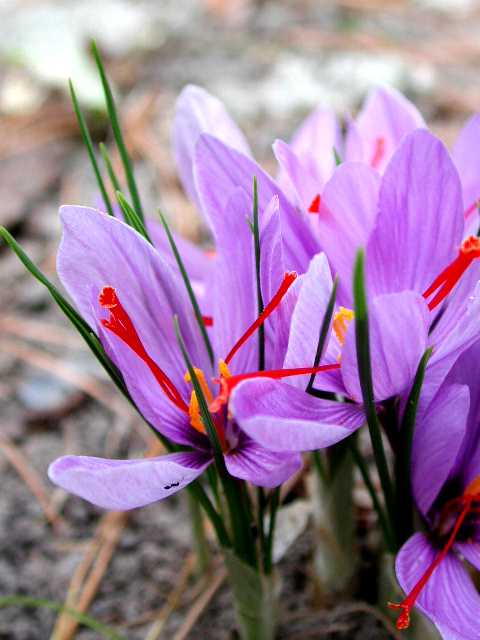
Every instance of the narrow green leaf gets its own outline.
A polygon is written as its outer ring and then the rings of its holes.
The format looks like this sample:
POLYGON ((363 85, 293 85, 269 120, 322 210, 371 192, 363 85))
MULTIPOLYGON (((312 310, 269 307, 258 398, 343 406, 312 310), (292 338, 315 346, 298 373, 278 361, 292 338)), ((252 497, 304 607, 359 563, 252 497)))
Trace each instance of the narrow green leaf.
POLYGON ((115 191, 121 191, 121 186, 113 168, 113 165, 107 149, 104 143, 100 142, 99 145, 99 149, 101 154, 109 176, 110 180, 115 191))
POLYGON ((256 563, 255 547, 251 538, 250 522, 246 512, 240 489, 227 471, 219 438, 209 410, 208 404, 204 395, 181 333, 178 317, 174 317, 174 323, 176 338, 186 364, 199 405, 201 417, 214 451, 215 462, 225 493, 231 521, 231 531, 234 543, 234 548, 237 554, 254 567, 256 563))
POLYGON ((110 199, 103 180, 96 158, 90 133, 86 122, 78 102, 72 81, 69 79, 69 85, 72 102, 84 143, 86 147, 96 180, 109 215, 113 215, 113 211, 110 199))
POLYGON ((144 217, 139 194, 136 183, 132 164, 124 141, 112 91, 106 75, 105 69, 96 45, 95 41, 92 41, 92 51, 100 76, 106 101, 107 109, 115 140, 124 168, 126 178, 134 208, 139 218, 144 222, 144 217))
POLYGON ((338 166, 342 164, 342 159, 339 154, 339 153, 336 148, 337 147, 333 147, 333 153, 335 161, 336 166, 338 166))
POLYGON ((60 613, 65 613, 77 621, 82 625, 94 631, 103 637, 112 640, 128 640, 125 636, 121 635, 113 629, 90 616, 79 612, 71 608, 59 603, 45 599, 19 595, 10 595, 12 596, 0 597, 0 608, 13 606, 36 609, 39 608, 45 608, 60 613))
MULTIPOLYGON (((256 175, 253 179, 253 214, 251 227, 254 237, 255 266, 256 270, 257 304, 259 317, 264 310, 264 305, 261 288, 261 251, 260 238, 259 221, 258 198, 258 188, 256 175)), ((265 328, 263 324, 258 328, 259 350, 259 371, 265 370, 265 328)))
POLYGON ((418 366, 414 380, 404 412, 399 433, 399 445, 396 459, 397 501, 397 512, 400 516, 396 519, 400 545, 407 540, 413 531, 413 502, 411 484, 411 460, 413 440, 420 394, 424 379, 426 367, 434 349, 429 347, 423 355, 418 366))
POLYGON ((209 358, 213 367, 214 364, 214 355, 213 350, 201 312, 187 272, 177 246, 165 217, 159 209, 159 215, 173 253, 186 288, 200 331, 202 335, 209 358))
POLYGON ((127 396, 128 394, 122 378, 115 366, 106 355, 100 342, 90 327, 63 296, 58 290, 38 268, 30 259, 13 237, 4 227, 0 227, 0 235, 6 243, 16 254, 25 267, 39 282, 45 286, 56 303, 80 334, 87 344, 97 359, 122 393, 127 396))
MULTIPOLYGON (((313 367, 318 367, 321 359, 328 336, 336 300, 336 297, 338 285, 338 276, 336 276, 333 284, 332 289, 320 330, 313 367)), ((312 394, 316 374, 314 372, 310 377, 306 390, 306 392, 312 394)))
POLYGON ((139 218, 135 210, 131 206, 120 191, 116 191, 116 195, 118 203, 122 210, 126 223, 134 229, 140 234, 151 244, 153 244, 149 236, 148 232, 142 219, 139 218))
POLYGON ((364 272, 364 252, 360 249, 357 254, 355 263, 353 284, 357 361, 358 368, 365 412, 376 463, 384 496, 389 522, 389 535, 386 542, 390 550, 395 550, 395 537, 392 526, 395 520, 395 498, 386 456, 383 444, 380 425, 378 418, 374 399, 370 353, 368 316, 364 272))

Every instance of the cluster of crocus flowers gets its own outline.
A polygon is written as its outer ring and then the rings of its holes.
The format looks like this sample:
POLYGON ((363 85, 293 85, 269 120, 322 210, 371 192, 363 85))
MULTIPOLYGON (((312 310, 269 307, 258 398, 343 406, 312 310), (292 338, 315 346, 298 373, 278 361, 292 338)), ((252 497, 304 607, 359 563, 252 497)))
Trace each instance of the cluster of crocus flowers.
POLYGON ((231 478, 274 491, 302 468, 302 453, 327 448, 349 437, 375 414, 391 445, 393 458, 407 459, 406 478, 408 509, 414 501, 423 530, 395 532, 395 521, 388 522, 390 550, 398 551, 396 571, 406 599, 389 605, 399 612, 397 628, 407 629, 415 605, 433 621, 444 638, 468 640, 480 637, 479 598, 465 563, 480 569, 480 435, 478 357, 480 341, 480 253, 479 224, 480 174, 474 169, 480 132, 480 116, 473 117, 462 131, 451 154, 427 128, 420 114, 403 96, 390 89, 373 90, 357 118, 348 120, 344 136, 334 112, 320 108, 310 115, 290 141, 273 144, 280 171, 274 180, 253 160, 247 141, 218 100, 198 87, 187 87, 179 97, 174 124, 174 152, 183 186, 210 228, 215 249, 208 254, 177 236, 181 265, 160 227, 150 220, 142 237, 142 223, 86 207, 62 206, 63 237, 57 263, 59 277, 87 326, 96 336, 142 417, 176 450, 160 457, 134 460, 112 460, 83 456, 64 456, 50 466, 49 477, 63 488, 99 506, 117 510, 132 509, 172 495, 198 479, 210 466, 231 478), (364 249, 369 372, 362 368, 362 329, 356 313, 359 303, 352 287, 356 257, 364 249), (405 441, 401 428, 415 407, 412 441, 405 441), (184 267, 197 295, 185 283, 184 267))

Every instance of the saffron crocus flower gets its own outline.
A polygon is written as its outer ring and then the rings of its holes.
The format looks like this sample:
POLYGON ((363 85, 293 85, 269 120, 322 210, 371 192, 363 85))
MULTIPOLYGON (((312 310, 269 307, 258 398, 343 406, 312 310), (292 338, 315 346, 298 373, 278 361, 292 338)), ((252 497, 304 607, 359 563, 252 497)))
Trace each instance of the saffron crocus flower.
MULTIPOLYGON (((279 213, 274 199, 262 217, 261 234, 264 263, 262 286, 266 304, 264 313, 258 318, 252 234, 245 219, 248 203, 242 191, 236 191, 225 210, 216 216, 217 254, 212 272, 211 339, 216 358, 225 358, 213 369, 199 331, 182 281, 153 247, 124 223, 92 209, 77 207, 62 207, 64 233, 58 259, 58 274, 82 315, 97 333, 107 353, 120 370, 133 400, 147 420, 171 441, 189 447, 189 451, 143 460, 107 460, 88 457, 66 456, 50 466, 50 478, 64 488, 100 506, 119 510, 137 507, 172 494, 199 476, 212 460, 212 450, 200 417, 198 401, 185 374, 185 365, 174 337, 172 318, 177 314, 184 339, 212 414, 228 471, 234 476, 267 487, 276 487, 301 467, 301 458, 296 452, 272 453, 242 431, 229 415, 229 395, 238 383, 246 378, 260 376, 282 377, 321 371, 308 365, 298 370, 258 371, 258 341, 255 331, 262 323, 265 329, 266 367, 275 362, 282 339, 282 314, 275 315, 296 276, 287 272, 277 287, 273 265, 281 264, 280 237, 275 231, 279 213), (277 351, 269 347, 277 343, 277 351)), ((324 419, 334 425, 343 408, 332 402, 331 414, 324 419)))
MULTIPOLYGON (((479 274, 480 240, 473 238, 462 243, 463 225, 462 193, 458 174, 443 144, 424 129, 408 135, 393 157, 380 183, 372 170, 360 165, 344 164, 332 179, 325 216, 336 216, 346 228, 355 215, 372 220, 372 229, 366 241, 371 356, 374 398, 379 403, 391 397, 405 394, 410 389, 420 358, 429 345, 435 348, 428 364, 422 396, 422 406, 429 403, 461 353, 480 337, 480 327, 478 323, 479 291, 475 287, 479 274)), ((305 394, 306 380, 297 378, 287 381, 265 380, 244 382, 235 392, 232 401, 233 412, 243 429, 266 447, 279 451, 287 446, 288 435, 301 416, 326 400, 305 394)), ((358 372, 350 281, 357 240, 350 234, 343 245, 329 238, 327 255, 340 278, 339 303, 333 322, 333 331, 322 361, 329 365, 339 361, 339 368, 324 374, 316 381, 320 389, 341 394, 353 401, 352 410, 363 400, 358 372)), ((325 274, 319 276, 315 260, 304 279, 290 329, 302 344, 287 351, 284 367, 298 367, 298 354, 314 353, 320 324, 324 315, 331 285, 331 280, 323 291, 318 283, 327 281, 325 274)))
POLYGON ((480 382, 480 342, 476 344, 462 355, 428 409, 417 422, 413 445, 412 470, 412 490, 425 527, 422 533, 416 533, 403 545, 396 558, 396 571, 399 583, 407 595, 402 603, 390 605, 399 612, 397 626, 400 630, 409 626, 411 609, 416 606, 432 620, 445 640, 473 640, 480 637, 480 596, 472 580, 471 569, 480 570, 480 532, 479 519, 480 497, 480 419, 478 386, 480 382))
MULTIPOLYGON (((331 109, 319 107, 306 118, 288 144, 280 140, 275 142, 274 151, 280 166, 276 189, 301 211, 318 215, 324 196, 324 190, 335 171, 334 148, 343 162, 358 163, 383 175, 393 155, 407 135, 426 125, 422 116, 413 104, 394 88, 380 87, 372 89, 357 117, 349 121, 345 141, 341 137, 339 121, 331 109)), ((199 196, 195 175, 196 146, 202 134, 211 135, 228 148, 251 160, 248 177, 263 173, 253 161, 247 141, 218 99, 199 87, 188 86, 182 92, 177 102, 174 129, 174 151, 180 176, 186 192, 208 220, 209 209, 199 196)), ((474 115, 462 129, 452 150, 452 157, 460 177, 462 188, 465 236, 476 233, 479 225, 478 206, 480 198, 480 178, 475 170, 477 149, 480 138, 480 115, 474 115)), ((317 226, 317 215, 309 215, 306 225, 316 238, 324 239, 325 229, 317 226)), ((225 167, 238 161, 238 155, 234 154, 229 159, 227 150, 222 149, 222 163, 225 167)), ((368 220, 354 220, 353 229, 357 230, 368 220)), ((209 153, 202 153, 202 162, 208 169, 209 153)), ((214 164, 216 150, 212 151, 214 164)), ((370 226, 362 235, 371 231, 370 226)))

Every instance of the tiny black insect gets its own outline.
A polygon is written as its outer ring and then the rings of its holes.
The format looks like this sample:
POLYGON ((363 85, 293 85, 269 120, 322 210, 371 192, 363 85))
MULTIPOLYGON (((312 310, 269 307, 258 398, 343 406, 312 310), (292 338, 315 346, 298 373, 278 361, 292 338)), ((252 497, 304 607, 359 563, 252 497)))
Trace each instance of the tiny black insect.
POLYGON ((164 490, 168 490, 174 487, 178 487, 180 483, 181 482, 172 482, 171 484, 167 485, 164 486, 164 490))

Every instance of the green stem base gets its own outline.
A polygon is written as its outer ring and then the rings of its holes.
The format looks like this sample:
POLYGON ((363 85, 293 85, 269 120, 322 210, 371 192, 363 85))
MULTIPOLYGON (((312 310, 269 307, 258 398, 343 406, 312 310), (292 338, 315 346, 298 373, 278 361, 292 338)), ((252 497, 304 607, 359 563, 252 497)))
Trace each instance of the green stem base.
POLYGON ((224 550, 224 558, 234 602, 236 617, 241 640, 274 640, 277 624, 277 601, 278 583, 274 573, 267 576, 260 573, 242 561, 229 550, 224 550))

